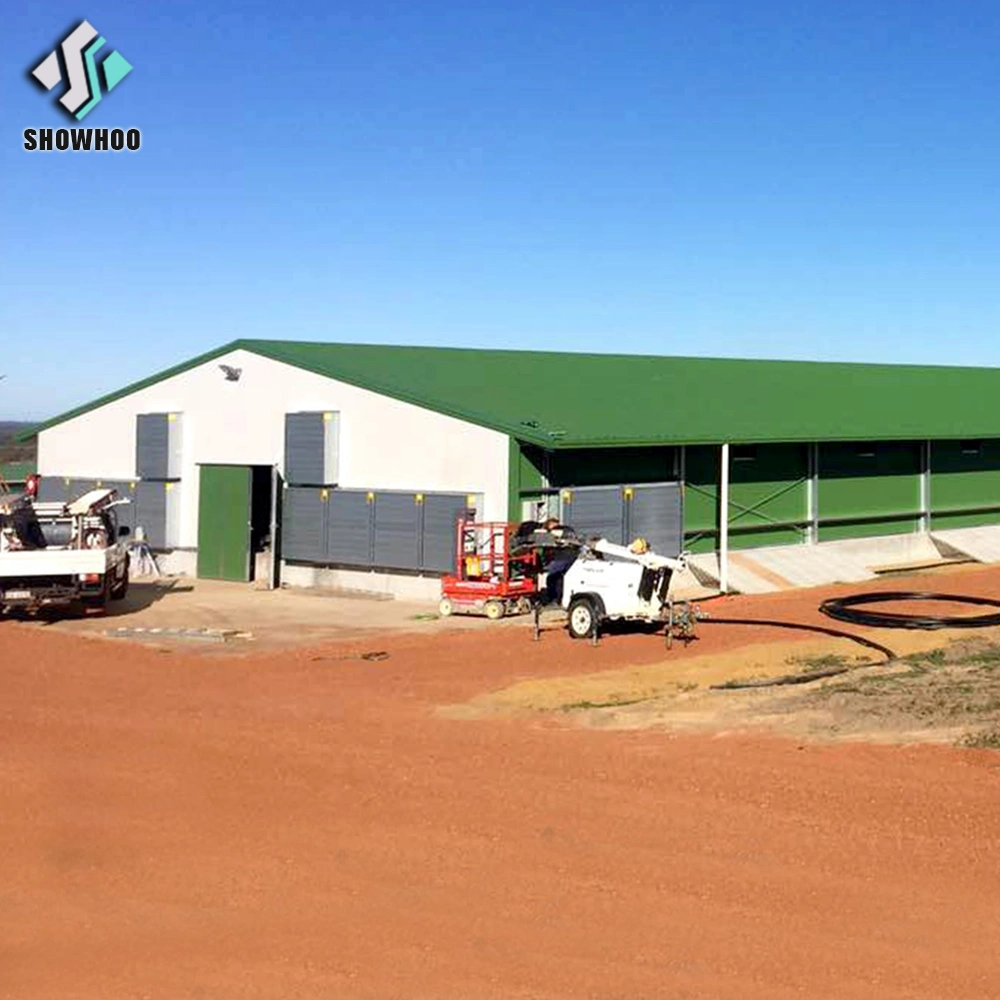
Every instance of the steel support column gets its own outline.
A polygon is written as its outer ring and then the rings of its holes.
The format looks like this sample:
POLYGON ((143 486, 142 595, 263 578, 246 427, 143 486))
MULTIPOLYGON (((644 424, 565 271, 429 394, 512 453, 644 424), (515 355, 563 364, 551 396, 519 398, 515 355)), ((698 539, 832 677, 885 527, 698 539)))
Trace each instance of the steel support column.
POLYGON ((728 592, 729 533, 728 529, 729 515, 729 473, 730 451, 729 443, 723 443, 720 450, 720 482, 719 505, 719 587, 722 592, 728 592))
POLYGON ((819 482, 819 451, 817 442, 807 445, 808 451, 807 511, 807 543, 817 544, 819 536, 818 526, 819 512, 818 502, 819 482))
POLYGON ((922 441, 921 446, 920 469, 920 506, 919 531, 929 534, 931 527, 931 441, 922 441))

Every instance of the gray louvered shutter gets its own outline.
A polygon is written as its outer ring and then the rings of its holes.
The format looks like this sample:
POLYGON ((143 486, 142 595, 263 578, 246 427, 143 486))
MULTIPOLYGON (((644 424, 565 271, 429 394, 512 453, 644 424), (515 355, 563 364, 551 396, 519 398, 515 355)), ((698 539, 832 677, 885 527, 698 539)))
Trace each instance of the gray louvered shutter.
POLYGON ((168 414, 139 414, 136 418, 136 475, 144 479, 163 480, 169 478, 170 468, 170 436, 168 414))
POLYGON ((118 498, 132 501, 126 504, 122 504, 115 507, 119 525, 128 527, 133 535, 136 524, 136 512, 135 495, 131 487, 131 481, 107 480, 100 480, 104 488, 117 490, 118 498))
POLYGON ((290 486, 285 490, 283 507, 282 544, 283 557, 287 560, 319 563, 326 562, 327 501, 323 497, 323 491, 317 488, 299 487, 290 486))
POLYGON ((290 484, 313 485, 326 484, 326 432, 322 413, 288 413, 285 418, 285 478, 290 484))
POLYGON ((455 571, 457 522, 466 512, 466 497, 448 494, 426 494, 423 507, 423 536, 421 569, 431 572, 449 573, 455 571))
POLYGON ((134 496, 136 505, 135 524, 144 530, 146 540, 153 549, 164 549, 167 544, 167 493, 164 482, 138 482, 134 496))
POLYGON ((682 492, 679 483, 665 483, 631 487, 632 495, 629 505, 628 529, 629 541, 637 537, 645 538, 653 551, 660 555, 674 557, 681 551, 683 540, 682 492))
POLYGON ((419 525, 420 505, 417 504, 415 494, 377 493, 375 501, 374 530, 374 565, 378 567, 415 570, 419 567, 419 525))
POLYGON ((79 478, 72 478, 68 488, 68 495, 67 499, 71 501, 76 499, 96 488, 96 480, 79 478))
POLYGON ((367 568, 371 566, 372 505, 368 500, 366 490, 330 490, 328 533, 326 550, 331 563, 367 568))
POLYGON ((65 477, 59 476, 42 476, 39 483, 38 498, 40 502, 65 502, 68 498, 68 489, 65 477))
POLYGON ((601 537, 615 544, 623 544, 625 540, 624 507, 621 487, 617 486, 579 488, 569 490, 569 499, 563 498, 562 520, 577 531, 582 538, 601 537))

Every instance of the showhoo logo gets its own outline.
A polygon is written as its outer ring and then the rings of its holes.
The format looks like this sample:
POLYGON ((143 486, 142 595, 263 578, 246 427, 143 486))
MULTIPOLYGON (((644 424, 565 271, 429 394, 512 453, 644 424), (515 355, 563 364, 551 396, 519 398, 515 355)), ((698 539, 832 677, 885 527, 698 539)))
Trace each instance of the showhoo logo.
POLYGON ((119 52, 113 50, 97 64, 95 56, 106 41, 86 19, 61 42, 62 66, 57 48, 32 70, 32 74, 49 92, 63 80, 67 86, 59 101, 67 113, 81 121, 102 99, 100 76, 103 77, 104 89, 110 93, 134 68, 119 52))

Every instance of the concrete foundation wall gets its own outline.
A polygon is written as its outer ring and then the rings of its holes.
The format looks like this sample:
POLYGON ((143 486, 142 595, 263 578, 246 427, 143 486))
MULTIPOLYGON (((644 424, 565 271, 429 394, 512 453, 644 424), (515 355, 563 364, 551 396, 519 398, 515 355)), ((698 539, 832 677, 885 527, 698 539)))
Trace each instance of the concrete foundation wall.
POLYGON ((305 566, 284 564, 281 575, 283 585, 294 587, 314 587, 379 594, 400 599, 438 602, 440 596, 440 579, 436 577, 427 577, 305 566))
POLYGON ((174 550, 166 552, 156 553, 155 557, 157 565, 161 573, 166 576, 184 576, 193 577, 197 575, 197 552, 184 550, 174 550))

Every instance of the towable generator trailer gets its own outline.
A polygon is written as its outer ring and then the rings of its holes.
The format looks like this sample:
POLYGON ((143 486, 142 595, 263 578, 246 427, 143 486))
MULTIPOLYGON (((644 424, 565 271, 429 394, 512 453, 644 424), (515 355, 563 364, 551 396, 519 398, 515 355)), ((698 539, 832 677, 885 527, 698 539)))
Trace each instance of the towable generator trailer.
POLYGON ((687 569, 687 556, 683 553, 674 559, 651 552, 644 540, 638 539, 629 546, 617 545, 603 538, 584 543, 573 563, 565 573, 560 604, 567 612, 567 625, 570 636, 577 639, 595 636, 605 621, 635 621, 666 626, 668 641, 672 636, 680 616, 686 625, 693 621, 687 601, 676 607, 670 591, 675 575, 687 569))

